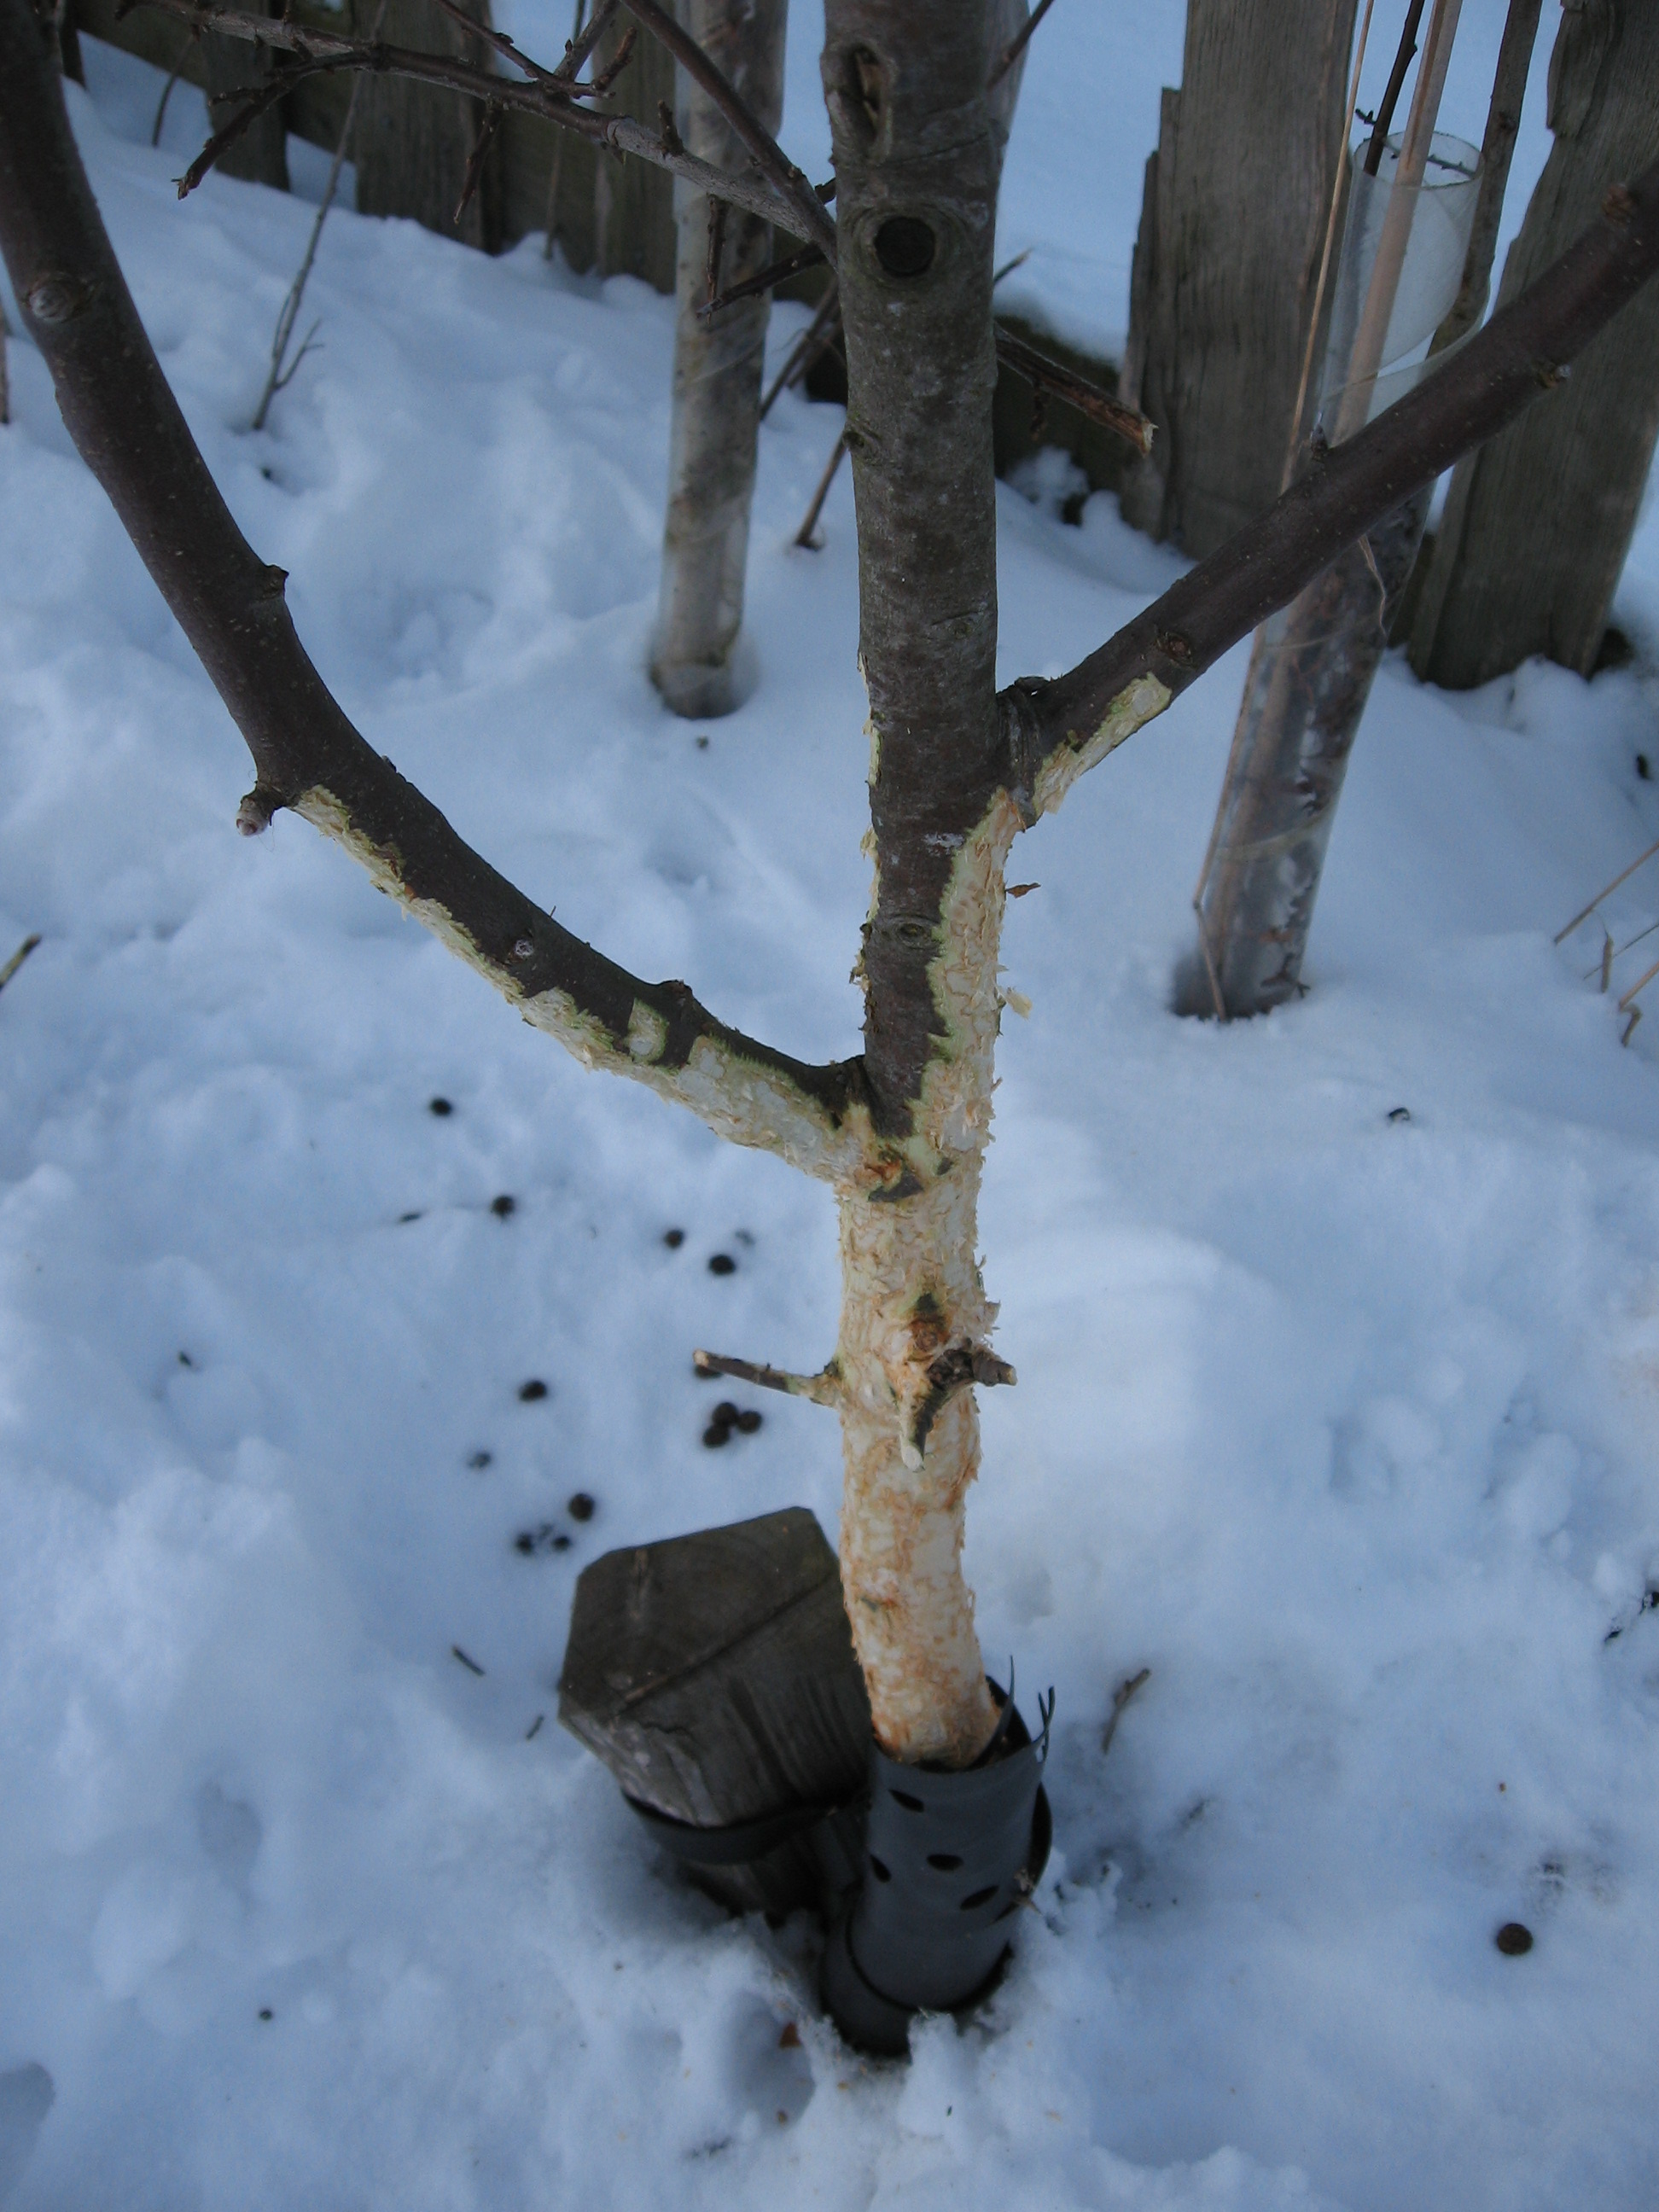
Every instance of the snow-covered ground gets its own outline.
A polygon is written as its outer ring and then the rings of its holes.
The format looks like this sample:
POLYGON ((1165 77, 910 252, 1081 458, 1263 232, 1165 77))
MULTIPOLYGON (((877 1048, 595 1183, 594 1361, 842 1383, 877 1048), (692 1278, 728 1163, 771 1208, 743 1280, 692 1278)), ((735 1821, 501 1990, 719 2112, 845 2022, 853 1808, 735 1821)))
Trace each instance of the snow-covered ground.
MULTIPOLYGON (((695 2207, 925 2212, 1626 2210, 1659 2195, 1653 2058, 1659 2031, 1659 1018, 1621 1048, 1591 929, 1557 951, 1554 930, 1659 830, 1659 557, 1650 510, 1618 608, 1639 658, 1589 684, 1546 665, 1457 700, 1385 669, 1352 769, 1299 1008, 1223 1031, 1164 1011, 1238 696, 1240 653, 1113 759, 1017 853, 1006 961, 1035 1012, 1006 1036, 983 1243, 1018 1390, 991 1394, 968 1551, 987 1651, 1057 1692, 1054 1858, 1004 1987, 976 2023, 925 2025, 908 2069, 858 2060, 815 2013, 808 1930, 726 1921, 657 1861, 605 1774, 550 1719, 573 1579, 599 1551, 800 1501, 834 1528, 839 1445, 826 1414, 763 1395, 763 1429, 708 1451, 693 1344, 815 1365, 835 1329, 834 1226, 824 1193, 560 1056, 293 817, 251 843, 233 831, 246 755, 58 422, 39 357, 11 344, 15 424, 0 438, 0 948, 44 937, 0 997, 0 2191, 16 2212, 695 2207), (1102 1760, 1114 1689, 1152 1669, 1102 1760), (1535 1932, 1524 1958, 1493 1948, 1509 1919, 1535 1932)), ((309 208, 216 178, 180 208, 170 185, 202 108, 181 87, 161 153, 148 149, 155 73, 93 46, 73 114, 124 267, 209 461, 349 711, 488 855, 631 967, 689 977, 720 1012, 814 1059, 855 1050, 864 766, 849 486, 837 483, 818 556, 787 550, 836 420, 785 401, 764 431, 750 599, 758 687, 742 713, 702 732, 663 714, 643 677, 665 475, 670 309, 641 286, 550 272, 534 240, 494 264, 404 225, 332 219, 310 295, 322 341, 258 438, 245 431, 309 208)), ((1053 480, 1000 496, 1004 675, 1067 666, 1177 571, 1098 498, 1066 529, 1053 480)), ((1156 97, 1113 140, 1134 204, 1048 234, 1121 274, 1156 97)), ((1102 111, 1082 101, 1009 185, 1030 223, 1045 154, 1084 166, 1102 111)), ((1063 110, 1066 12, 1040 33, 1022 119, 1063 110)), ((1608 908, 1620 941, 1659 913, 1659 885, 1638 876, 1608 908)), ((1075 47, 1109 89, 1115 50, 1073 21, 1075 47)), ((1153 96, 1173 47, 1126 72, 1153 96)))

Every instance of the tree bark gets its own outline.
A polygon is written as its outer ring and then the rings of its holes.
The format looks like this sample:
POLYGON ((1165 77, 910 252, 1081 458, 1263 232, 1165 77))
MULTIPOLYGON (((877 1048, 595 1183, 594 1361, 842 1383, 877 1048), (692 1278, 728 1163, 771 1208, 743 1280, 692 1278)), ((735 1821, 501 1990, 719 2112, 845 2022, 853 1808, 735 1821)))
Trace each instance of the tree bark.
MULTIPOLYGON (((269 83, 274 70, 274 56, 266 49, 251 46, 231 38, 209 33, 202 40, 210 126, 216 132, 228 125, 243 102, 236 96, 269 83)), ((216 166, 226 175, 286 191, 289 185, 283 103, 279 102, 259 117, 224 153, 216 166)), ((251 0, 259 13, 276 13, 272 0, 251 0)))
POLYGON ((964 1499, 980 1452, 970 1370, 994 1321, 976 1261, 976 1201, 990 1120, 1004 861, 1019 817, 1002 784, 994 672, 997 629, 992 400, 996 373, 990 302, 999 148, 987 101, 988 13, 951 0, 828 0, 823 72, 835 146, 839 264, 848 372, 848 420, 860 545, 860 659, 868 691, 874 884, 859 971, 866 995, 865 1065, 885 1163, 842 1193, 842 1314, 838 1352, 847 1474, 841 1542, 843 1585, 878 1741, 894 1758, 969 1764, 995 1727, 960 1560, 964 1499))
POLYGON ((1547 275, 1443 367, 1061 679, 1023 679, 993 698, 994 514, 989 466, 991 187, 995 151, 984 105, 984 42, 945 0, 894 12, 872 0, 831 0, 827 82, 836 120, 841 231, 862 526, 861 629, 870 687, 874 891, 865 943, 866 1060, 811 1067, 717 1021, 682 982, 646 982, 584 944, 488 865, 351 726, 305 653, 283 600, 283 574, 262 562, 236 527, 196 447, 134 308, 76 151, 43 25, 27 0, 0 0, 0 244, 27 331, 50 370, 64 423, 247 743, 257 775, 237 821, 251 835, 287 805, 334 838, 383 890, 583 1064, 637 1079, 731 1140, 764 1148, 833 1186, 840 1203, 845 1280, 840 1352, 818 1376, 750 1376, 842 1410, 849 1474, 842 1573, 878 1740, 902 1757, 963 1764, 988 1736, 988 1705, 959 1563, 962 1498, 978 1459, 971 1384, 1014 1380, 983 1341, 993 1316, 975 1264, 975 1206, 989 1121, 1003 862, 1014 834, 1058 806, 1073 784, 1401 501, 1516 416, 1659 270, 1659 163, 1643 173, 1547 275))
MULTIPOLYGON (((384 75, 372 75, 365 87, 356 132, 356 204, 361 214, 410 217, 438 234, 487 251, 499 251, 501 240, 499 149, 486 157, 483 179, 458 222, 454 218, 484 118, 484 104, 477 99, 384 75)), ((380 30, 385 42, 453 55, 489 67, 487 51, 427 0, 392 0, 380 30)), ((359 36, 369 36, 379 0, 355 0, 353 21, 359 36)), ((461 0, 470 14, 483 25, 489 22, 489 0, 461 0)))
MULTIPOLYGON (((1455 689, 1482 684, 1540 653, 1587 675, 1595 666, 1659 434, 1659 297, 1650 292, 1588 349, 1568 381, 1540 408, 1456 470, 1411 637, 1411 664, 1419 677, 1455 689)), ((1504 270, 1499 304, 1517 296, 1595 216, 1609 187, 1653 157, 1659 108, 1659 9, 1650 0, 1580 0, 1565 9, 1551 64, 1549 118, 1556 142, 1504 270)))
POLYGON ((1130 325, 1119 395, 1159 425, 1152 453, 1130 470, 1120 496, 1127 520, 1202 558, 1277 496, 1309 331, 1331 191, 1341 158, 1347 70, 1357 0, 1188 0, 1182 88, 1163 92, 1158 146, 1147 162, 1143 209, 1132 270, 1130 325))
MULTIPOLYGON (((772 260, 772 226, 723 202, 719 255, 711 261, 710 199, 683 185, 676 186, 678 318, 674 367, 669 488, 653 678, 671 708, 689 718, 723 715, 740 702, 733 659, 741 628, 769 293, 746 299, 708 317, 698 313, 711 295, 757 276, 772 260)), ((769 131, 775 133, 781 117, 787 0, 682 0, 682 21, 769 131)), ((739 169, 748 159, 738 136, 706 94, 683 70, 677 73, 676 126, 687 149, 717 167, 739 169)))

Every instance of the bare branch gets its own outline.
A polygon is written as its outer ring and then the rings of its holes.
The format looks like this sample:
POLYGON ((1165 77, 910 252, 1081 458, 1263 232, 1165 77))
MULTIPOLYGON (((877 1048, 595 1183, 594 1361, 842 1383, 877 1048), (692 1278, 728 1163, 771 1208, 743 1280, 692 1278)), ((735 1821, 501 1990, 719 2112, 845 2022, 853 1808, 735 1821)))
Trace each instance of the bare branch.
POLYGON ((1041 392, 1050 393, 1125 441, 1144 455, 1151 452, 1157 426, 1138 410, 1126 405, 1101 387, 1043 354, 1001 325, 996 325, 995 337, 998 358, 1041 392))
POLYGON ((21 967, 27 959, 43 940, 39 933, 30 933, 0 970, 0 989, 3 989, 21 967))
POLYGON ((578 939, 472 851, 434 806, 366 744, 323 684, 299 641, 283 599, 284 573, 261 562, 242 537, 206 468, 158 364, 107 240, 70 131, 56 70, 29 0, 0 0, 0 242, 27 325, 52 373, 62 418, 246 740, 258 775, 238 826, 255 833, 285 805, 336 838, 383 888, 543 1029, 587 1064, 629 1075, 694 1110, 721 1135, 777 1152, 809 1173, 834 1178, 858 1149, 848 1123, 863 1104, 859 1063, 811 1068, 716 1021, 683 982, 647 983, 578 939))
MULTIPOLYGON (((794 254, 773 264, 753 276, 715 297, 714 283, 717 264, 711 242, 709 297, 697 309, 698 315, 706 319, 744 299, 763 293, 807 269, 824 263, 822 249, 810 244, 794 254)), ((711 203, 711 241, 713 237, 714 210, 725 208, 724 201, 711 203)))
POLYGON ((784 153, 721 71, 659 0, 623 0, 629 11, 670 53, 696 84, 713 100, 774 190, 793 206, 801 220, 788 227, 818 246, 830 259, 835 254, 836 231, 810 181, 784 153))
POLYGON ((1569 364, 1659 270, 1659 162, 1631 185, 1610 188, 1598 221, 1536 283, 1367 428, 1334 448, 1316 446, 1310 471, 1266 513, 1196 567, 1099 650, 1055 682, 1023 678, 1001 694, 1011 756, 1010 781, 1030 820, 1057 805, 1074 779, 1187 688, 1232 646, 1319 575, 1348 545, 1565 379, 1569 364))
POLYGON ((556 67, 554 76, 562 81, 574 81, 579 76, 581 67, 605 33, 618 9, 619 0, 604 0, 604 3, 595 9, 592 18, 585 30, 577 30, 568 45, 564 58, 556 67))
POLYGON ((585 88, 553 76, 520 83, 456 58, 357 39, 319 27, 203 4, 200 0, 143 0, 143 3, 191 25, 295 54, 319 66, 366 70, 442 87, 535 115, 622 155, 635 155, 684 179, 696 191, 722 198, 793 235, 809 236, 809 219, 793 198, 785 200, 761 175, 723 171, 690 155, 671 153, 651 128, 630 118, 605 115, 576 103, 606 88, 604 83, 585 88))
POLYGON ((816 1375, 804 1376, 728 1356, 714 1354, 700 1349, 693 1352, 694 1370, 705 1379, 724 1376, 833 1407, 840 1404, 843 1390, 839 1366, 833 1358, 816 1375))
POLYGON ((1038 26, 1053 3, 1053 0, 1037 0, 1036 5, 1020 30, 1006 46, 991 70, 987 81, 988 92, 996 86, 1018 61, 1038 26))

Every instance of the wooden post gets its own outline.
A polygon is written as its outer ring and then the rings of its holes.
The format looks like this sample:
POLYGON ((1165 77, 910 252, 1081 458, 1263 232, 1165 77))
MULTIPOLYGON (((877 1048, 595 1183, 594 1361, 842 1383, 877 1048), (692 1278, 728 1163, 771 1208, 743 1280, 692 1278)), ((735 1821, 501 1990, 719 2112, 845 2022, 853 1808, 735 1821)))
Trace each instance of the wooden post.
POLYGON ((1163 93, 1158 149, 1148 161, 1142 216, 1133 265, 1129 332, 1119 395, 1159 425, 1152 453, 1129 471, 1121 497, 1127 520, 1200 558, 1270 506, 1278 493, 1306 343, 1333 183, 1342 155, 1347 67, 1357 0, 1188 0, 1182 88, 1163 93))
MULTIPOLYGON (((500 167, 495 151, 487 160, 483 178, 457 225, 454 217, 483 120, 482 104, 469 96, 385 76, 372 76, 365 87, 355 135, 358 211, 367 214, 410 217, 439 234, 491 252, 501 245, 500 167)), ((484 50, 426 0, 391 0, 380 33, 386 42, 482 60, 484 50)), ((368 36, 379 0, 354 0, 354 21, 359 35, 368 36)), ((463 0, 478 21, 489 22, 489 0, 463 0)))
MULTIPOLYGON (((1456 469, 1411 636, 1411 664, 1419 676, 1455 689, 1482 684, 1539 653, 1587 675, 1595 666, 1659 434, 1659 296, 1650 291, 1591 343, 1568 378, 1524 418, 1456 469)), ((1659 107, 1659 6, 1595 1, 1565 12, 1551 64, 1549 118, 1556 142, 1506 265, 1499 304, 1516 297, 1602 208, 1609 189, 1652 160, 1659 107)))

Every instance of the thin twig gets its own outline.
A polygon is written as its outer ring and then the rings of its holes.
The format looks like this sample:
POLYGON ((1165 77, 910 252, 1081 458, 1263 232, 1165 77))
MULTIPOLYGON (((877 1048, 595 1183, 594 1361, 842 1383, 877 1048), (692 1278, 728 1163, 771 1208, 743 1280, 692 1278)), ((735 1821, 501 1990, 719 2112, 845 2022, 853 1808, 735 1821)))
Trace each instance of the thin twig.
POLYGON ((839 313, 838 281, 832 278, 824 295, 806 329, 799 336, 763 400, 758 418, 763 422, 781 392, 798 381, 831 339, 839 313))
POLYGON ((1012 257, 994 271, 992 281, 993 291, 1008 276, 1023 265, 1030 258, 1034 249, 1029 246, 1012 257))
MULTIPOLYGON (((346 112, 322 198, 314 218, 301 264, 280 313, 272 343, 270 373, 251 427, 256 432, 263 428, 272 398, 290 381, 315 336, 315 324, 291 367, 284 373, 284 358, 319 244, 321 234, 334 200, 352 137, 364 76, 360 73, 353 76, 346 112)), ((371 40, 378 40, 390 0, 380 0, 371 32, 371 40)))
MULTIPOLYGON (((622 37, 610 61, 592 81, 591 88, 594 94, 601 96, 608 93, 631 60, 637 43, 638 33, 636 27, 629 26, 622 37)), ((665 137, 660 142, 663 150, 671 154, 674 149, 665 137)))
POLYGON ((1376 175, 1409 64, 1417 52, 1416 36, 1425 0, 1409 0, 1401 36, 1382 99, 1378 107, 1364 160, 1364 173, 1376 175))
MULTIPOLYGON (((206 4, 204 0, 143 0, 160 12, 256 46, 267 46, 300 57, 310 70, 349 68, 431 84, 534 114, 621 156, 635 155, 684 179, 696 191, 723 198, 793 236, 808 235, 808 219, 793 198, 785 201, 768 180, 752 171, 726 172, 690 155, 671 155, 649 127, 626 115, 606 115, 579 103, 602 89, 556 80, 519 82, 455 58, 354 38, 319 25, 206 4)), ((820 223, 823 219, 821 201, 814 198, 820 223)), ((285 80, 290 87, 299 79, 297 71, 285 80)))
POLYGON ((1435 358, 1475 325, 1484 311, 1488 296, 1497 238, 1541 7, 1541 0, 1510 0, 1496 68, 1480 155, 1480 177, 1475 211, 1457 296, 1432 337, 1428 357, 1435 358))
POLYGON ((497 102, 486 105, 464 177, 462 190, 452 218, 453 224, 459 230, 466 210, 479 188, 490 149, 500 128, 505 112, 497 102))
POLYGON ((623 0, 630 13, 649 31, 711 99, 774 189, 794 204, 807 222, 806 234, 832 258, 835 252, 835 226, 825 215, 823 206, 805 174, 791 161, 704 50, 657 0, 623 0))
POLYGON ((1109 1752, 1121 1715, 1127 1705, 1150 1677, 1151 1668, 1144 1667, 1133 1676, 1124 1680, 1115 1693, 1112 1710, 1103 1729, 1101 1743, 1101 1754, 1103 1758, 1109 1752))
POLYGON ((1656 842, 1617 876, 1558 933, 1553 941, 1559 945, 1590 916, 1602 902, 1648 860, 1659 852, 1659 842, 1656 842))
POLYGON ((726 1376, 828 1406, 839 1405, 842 1392, 841 1371, 834 1358, 817 1375, 805 1376, 735 1358, 697 1350, 693 1352, 694 1370, 702 1379, 726 1376))
POLYGON ((1627 1011, 1636 997, 1659 972, 1659 961, 1656 961, 1625 994, 1618 1003, 1618 1010, 1621 1012, 1627 1011))
POLYGON ((603 0, 584 33, 580 24, 586 0, 577 0, 575 26, 563 60, 556 67, 554 76, 573 82, 580 76, 580 68, 597 46, 617 13, 621 0, 603 0))
POLYGON ((1039 391, 1053 395, 1116 434, 1144 455, 1151 452, 1157 427, 1139 410, 1127 406, 1091 381, 1047 356, 1000 324, 994 327, 997 357, 1039 391))
POLYGON ((994 88, 1018 59, 1035 31, 1053 3, 1053 0, 1037 0, 1037 4, 1012 40, 1007 46, 988 76, 986 88, 988 92, 994 88))
POLYGON ((295 85, 308 76, 327 72, 346 64, 334 60, 318 60, 282 71, 268 84, 257 89, 249 88, 251 95, 222 130, 215 132, 177 183, 178 198, 185 198, 200 185, 224 153, 243 136, 255 121, 287 96, 295 85))
POLYGON ((831 453, 793 543, 803 550, 821 550, 813 541, 813 533, 827 497, 847 449, 846 432, 843 428, 831 453))
POLYGON ((470 14, 454 0, 434 0, 434 3, 460 27, 464 34, 471 36, 521 70, 530 79, 544 85, 562 85, 568 82, 556 70, 549 70, 521 52, 509 36, 495 30, 470 14))
POLYGON ((713 282, 716 265, 712 210, 725 210, 724 201, 711 201, 710 273, 709 296, 696 310, 700 318, 708 318, 743 300, 769 290, 809 268, 822 264, 825 258, 818 247, 810 245, 715 296, 713 282))
POLYGON ((30 933, 0 971, 0 990, 3 988, 16 974, 28 957, 43 940, 40 933, 30 933))

